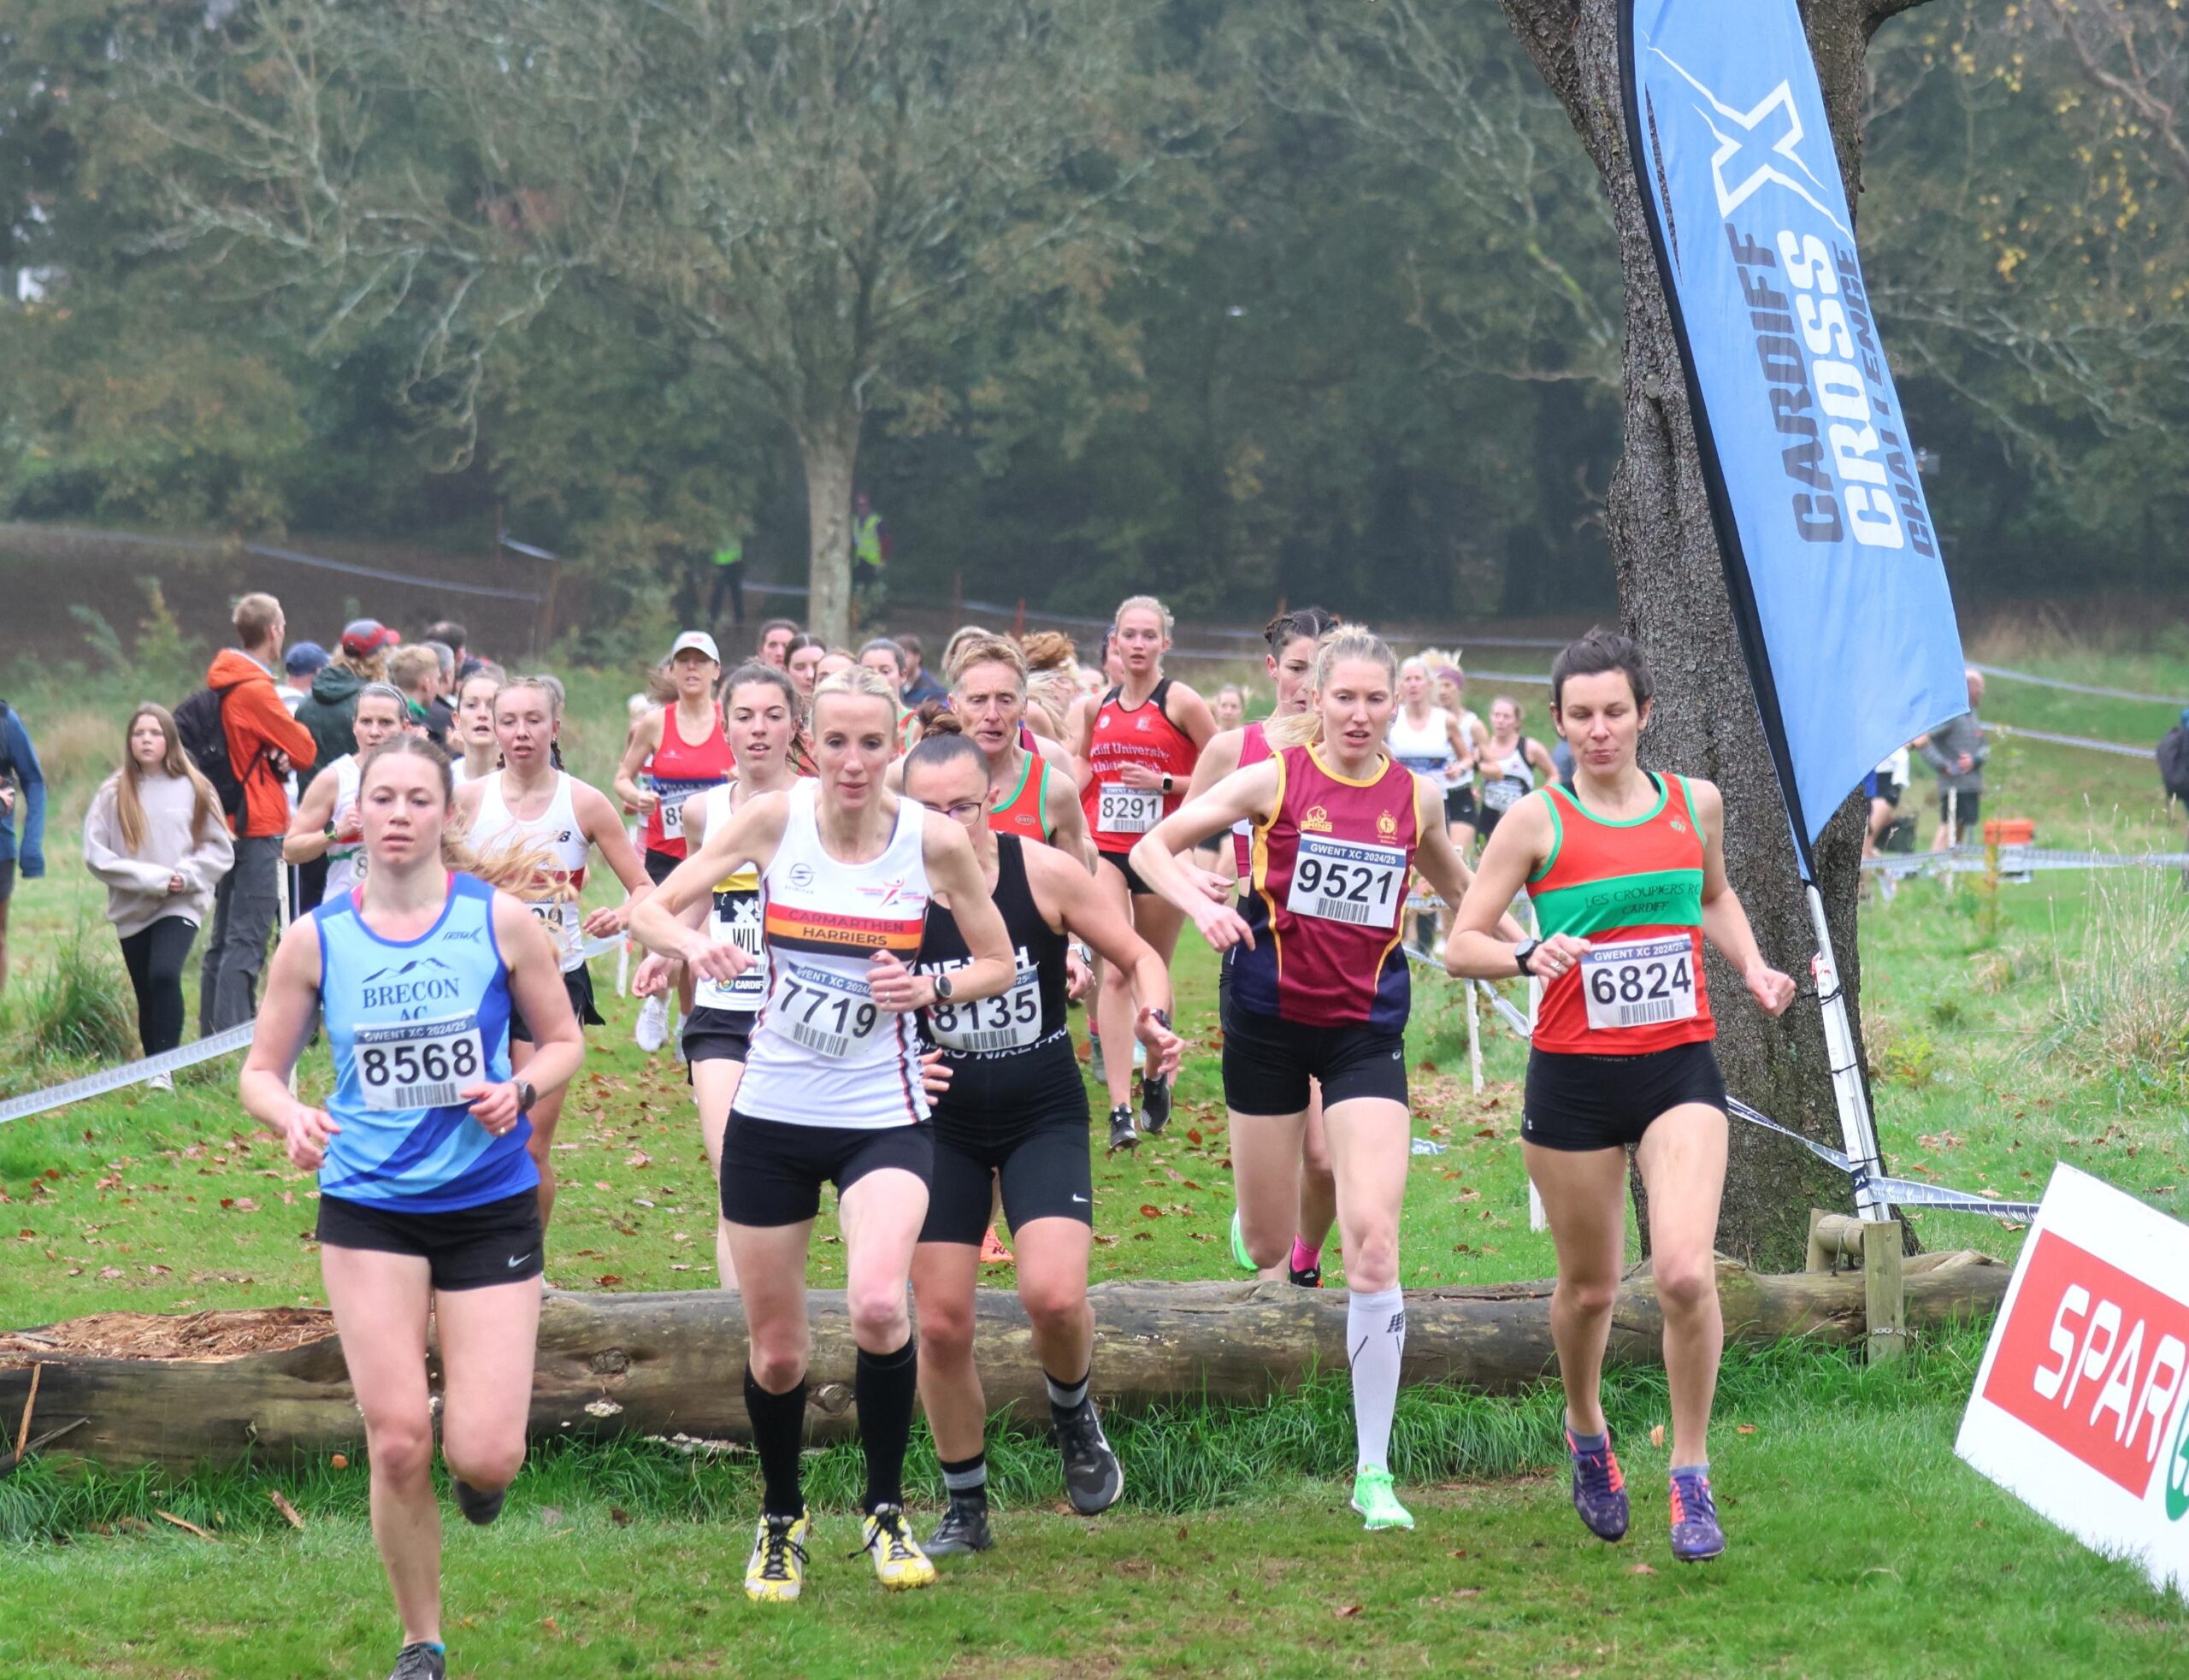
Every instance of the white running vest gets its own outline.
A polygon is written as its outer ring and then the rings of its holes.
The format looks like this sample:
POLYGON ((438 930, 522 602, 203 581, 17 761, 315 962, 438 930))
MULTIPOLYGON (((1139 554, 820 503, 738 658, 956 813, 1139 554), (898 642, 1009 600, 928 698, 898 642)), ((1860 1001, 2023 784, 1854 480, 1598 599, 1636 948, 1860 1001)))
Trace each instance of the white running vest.
MULTIPOLYGON (((331 903, 353 889, 360 878, 357 865, 362 852, 361 842, 330 846, 326 854, 328 867, 321 903, 331 903)), ((355 754, 345 754, 327 767, 326 773, 334 775, 336 787, 332 820, 339 824, 344 814, 357 805, 360 782, 360 767, 355 754)))
POLYGON ((591 846, 576 820, 569 775, 558 771, 555 789, 546 812, 537 819, 520 820, 512 815, 502 794, 505 770, 482 778, 482 793, 469 841, 475 850, 485 855, 499 848, 535 848, 552 858, 554 864, 528 887, 514 892, 553 937, 561 955, 560 969, 567 973, 583 966, 578 895, 582 892, 591 846))
POLYGON ((766 994, 755 1024, 735 1106, 739 1113, 780 1123, 839 1129, 877 1129, 919 1123, 930 1111, 922 1084, 914 1016, 879 1011, 870 998, 867 979, 871 955, 887 949, 911 967, 918 955, 929 895, 923 847, 923 807, 900 798, 892 838, 876 860, 862 865, 839 862, 823 849, 816 823, 817 781, 803 779, 789 790, 786 828, 774 860, 762 874, 766 994))

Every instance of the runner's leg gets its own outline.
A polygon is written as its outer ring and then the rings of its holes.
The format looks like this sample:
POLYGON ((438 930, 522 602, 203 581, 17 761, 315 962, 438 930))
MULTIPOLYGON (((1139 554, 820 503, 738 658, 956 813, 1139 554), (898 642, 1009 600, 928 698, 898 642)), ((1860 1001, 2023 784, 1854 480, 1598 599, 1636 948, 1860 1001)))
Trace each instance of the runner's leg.
POLYGON ((840 1195, 840 1216, 847 1254, 847 1300, 858 1355, 853 1385, 868 1473, 863 1509, 902 1505, 901 1472, 916 1396, 917 1363, 907 1306, 907 1287, 913 1255, 928 1207, 928 1186, 917 1173, 888 1166, 862 1176, 840 1195))
POLYGON ((1043 1217, 1014 1227, 1019 1300, 1031 1323, 1034 1349, 1045 1373, 1060 1383, 1083 1381, 1090 1370, 1094 1320, 1088 1298, 1088 1274, 1092 1246, 1091 1226, 1070 1217, 1043 1217))
POLYGON ((764 1511, 767 1515, 792 1518, 804 1512, 799 1462, 804 1433, 805 1383, 811 1351, 805 1280, 813 1221, 809 1219, 781 1226, 729 1225, 729 1235, 735 1266, 745 1283, 740 1298, 748 1335, 747 1400, 764 1482, 764 1511))
POLYGON ((1394 1416, 1403 1348, 1404 1306, 1399 1288, 1398 1230, 1409 1160, 1410 1126, 1407 1106, 1385 1098, 1359 1097, 1336 1103, 1327 1116, 1327 1129, 1337 1188, 1337 1207, 1348 1293, 1348 1344, 1360 1469, 1389 1469, 1389 1434, 1394 1416))
MULTIPOLYGON (((1095 1010, 1105 1048, 1102 1070, 1110 1110, 1130 1106, 1133 1045, 1136 1011, 1130 974, 1106 962, 1102 966, 1095 1010)), ((1096 877, 1100 890, 1129 921, 1135 920, 1136 908, 1149 900, 1134 898, 1128 890, 1123 872, 1106 857, 1098 862, 1096 877)))
POLYGON ((444 1389, 441 1420, 442 1455, 451 1474, 480 1492, 497 1493, 513 1481, 524 1459, 543 1288, 540 1277, 523 1282, 439 1292, 434 1297, 434 1317, 440 1349, 444 1389))
POLYGON ((1602 1435, 1605 1429, 1600 1399, 1601 1372, 1625 1250, 1626 1151, 1615 1148, 1583 1151, 1558 1150, 1523 1142, 1525 1170, 1543 1202, 1558 1257, 1558 1275, 1551 1306, 1551 1323, 1571 1429, 1586 1437, 1602 1435))
POLYGON ((322 1248, 322 1275, 354 1395, 365 1428, 373 1536, 396 1602, 405 1644, 440 1641, 440 1520, 429 1473, 434 1443, 425 1350, 431 1289, 428 1262, 422 1256, 326 1246, 322 1248))
POLYGON ((984 1398, 973 1353, 975 1294, 978 1270, 978 1245, 947 1242, 919 1242, 912 1261, 912 1284, 918 1306, 918 1393, 940 1459, 948 1464, 980 1457, 984 1447, 984 1398))
POLYGON ((738 1275, 730 1248, 728 1222, 721 1217, 719 1194, 723 1139, 736 1089, 741 1079, 744 1065, 741 1062, 717 1058, 691 1063, 690 1071, 701 1125, 703 1146, 716 1186, 714 1205, 717 1211, 715 1245, 718 1287, 726 1289, 738 1288, 738 1275))
POLYGON ((1269 1277, 1279 1276, 1289 1258, 1301 1204, 1301 1157, 1307 1117, 1306 1111, 1287 1116, 1249 1116, 1233 1111, 1230 1117, 1230 1141, 1234 1166, 1234 1186, 1244 1245, 1258 1270, 1269 1277))
POLYGON ((1337 1194, 1319 1082, 1313 1086, 1302 1142, 1298 1215, 1293 1253, 1289 1257, 1288 1275, 1313 1271, 1320 1276, 1322 1253, 1337 1217, 1337 1194))
POLYGON ((1664 1353, 1673 1412, 1672 1465, 1675 1468, 1707 1464, 1708 1424, 1724 1337, 1713 1249, 1727 1156, 1727 1118, 1722 1111, 1705 1105, 1690 1104, 1673 1109, 1649 1125, 1635 1153, 1647 1195, 1653 1272, 1664 1320, 1664 1353))

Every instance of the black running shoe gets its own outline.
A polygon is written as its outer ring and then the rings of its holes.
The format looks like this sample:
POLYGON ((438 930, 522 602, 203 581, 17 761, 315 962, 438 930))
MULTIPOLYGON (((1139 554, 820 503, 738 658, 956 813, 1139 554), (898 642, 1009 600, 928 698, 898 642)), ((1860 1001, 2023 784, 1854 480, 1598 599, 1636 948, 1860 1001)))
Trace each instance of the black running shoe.
POLYGON ((507 1488, 488 1492, 474 1488, 459 1478, 451 1477, 451 1486, 456 1501, 463 1517, 473 1525, 483 1527, 493 1524, 501 1512, 506 1498, 507 1488))
POLYGON ((990 1549, 994 1543, 986 1500, 952 1498, 946 1512, 923 1547, 929 1558, 976 1553, 990 1549))
POLYGON ((1293 1285, 1306 1288, 1319 1288, 1322 1287, 1323 1275, 1319 1264, 1304 1269, 1292 1268, 1288 1264, 1289 1279, 1293 1285))
POLYGON ((1143 1076, 1142 1085, 1142 1122, 1145 1131, 1150 1135, 1160 1135, 1171 1116, 1171 1091, 1169 1079, 1143 1076))
POLYGON ((1108 1149, 1112 1153, 1120 1149, 1130 1149, 1136 1147, 1139 1139, 1135 1125, 1132 1110, 1129 1105, 1120 1105, 1110 1111, 1108 1149))
POLYGON ((1051 1404, 1052 1418, 1062 1458, 1068 1495, 1075 1509, 1083 1516, 1094 1516, 1109 1508, 1121 1496, 1124 1483, 1122 1467, 1102 1429, 1096 1406, 1090 1396, 1076 1407, 1066 1410, 1051 1404))
POLYGON ((445 1653, 442 1647, 422 1642, 408 1644, 399 1652, 396 1665, 388 1680, 445 1680, 446 1670, 445 1653))

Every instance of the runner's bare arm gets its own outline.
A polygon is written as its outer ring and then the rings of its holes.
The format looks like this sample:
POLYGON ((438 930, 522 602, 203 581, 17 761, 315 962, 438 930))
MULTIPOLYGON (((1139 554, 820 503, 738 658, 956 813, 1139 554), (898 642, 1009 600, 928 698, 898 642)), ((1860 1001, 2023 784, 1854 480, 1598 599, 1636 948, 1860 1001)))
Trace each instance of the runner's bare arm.
POLYGON ((283 840, 282 857, 285 864, 303 864, 323 856, 332 843, 330 833, 339 778, 331 773, 317 776, 306 790, 283 840))
MULTIPOLYGON (((1531 795, 1507 811, 1487 846, 1456 912, 1444 955, 1446 970, 1456 976, 1487 979, 1510 978, 1518 973, 1513 957, 1515 940, 1499 931, 1509 923, 1508 909, 1531 875, 1549 853, 1554 840, 1553 817, 1546 798, 1531 795)), ((1539 958, 1544 977, 1572 965, 1588 949, 1586 942, 1562 934, 1545 942, 1543 949, 1554 955, 1539 958)))
POLYGON ((300 1102, 290 1093, 287 1082, 314 1024, 319 1006, 322 962, 317 920, 309 917, 293 923, 281 937, 268 970, 252 1039, 239 1077, 239 1100, 246 1112, 283 1141, 292 1164, 305 1170, 316 1169, 323 1157, 326 1140, 341 1129, 320 1108, 300 1102))
POLYGON ((1771 966, 1762 955, 1745 912, 1727 876, 1722 847, 1723 807, 1721 793, 1709 781, 1690 778, 1686 783, 1694 798, 1696 816, 1703 831, 1704 862, 1702 911, 1703 934, 1738 970, 1752 997, 1767 1015, 1775 1017, 1784 1013, 1797 993, 1796 981, 1771 966))
POLYGON ((732 942, 714 942, 702 927, 687 928, 680 915, 687 907, 710 899, 713 884, 746 863, 763 872, 772 860, 782 837, 788 809, 788 795, 780 792, 755 796, 734 813, 728 822, 714 832, 634 909, 629 932, 632 938, 647 949, 690 964, 706 978, 732 981, 751 960, 732 942))
POLYGON ((634 724, 612 784, 615 792, 625 804, 644 813, 658 803, 658 796, 652 791, 640 789, 634 780, 650 755, 658 750, 664 734, 666 710, 657 708, 634 724))
POLYGON ((1053 846, 1068 857, 1077 858, 1090 876, 1096 867, 1097 855, 1084 820, 1084 812, 1073 780, 1060 771, 1049 776, 1043 794, 1044 809, 1050 822, 1053 846))
MULTIPOLYGON (((1442 792, 1430 778, 1417 774, 1415 798, 1418 839, 1413 866, 1449 906, 1462 905, 1476 875, 1453 846, 1444 822, 1442 792)), ((1526 937, 1525 930, 1508 912, 1496 925, 1496 937, 1517 943, 1526 937)))
POLYGON ((1218 732, 1213 713, 1206 699, 1189 686, 1174 681, 1166 698, 1166 716, 1192 742, 1197 752, 1205 748, 1218 732))
POLYGON ((1197 878, 1176 855, 1228 830, 1239 820, 1264 823, 1275 811, 1279 796, 1279 760, 1273 758, 1235 771, 1199 797, 1189 800, 1136 842, 1130 856, 1133 867, 1148 886, 1189 917, 1213 948, 1220 952, 1236 943, 1252 944, 1252 934, 1231 905, 1211 899, 1197 878))
MULTIPOLYGON (((507 893, 497 891, 492 905, 495 935, 507 967, 509 988, 514 1005, 533 1032, 534 1050, 522 1076, 542 1098, 563 1088, 575 1076, 583 1060, 585 1042, 560 973, 560 956, 552 936, 521 901, 507 893)), ((518 1111, 512 1081, 496 1085, 482 1080, 460 1092, 481 1124, 498 1135, 514 1127, 518 1111)))

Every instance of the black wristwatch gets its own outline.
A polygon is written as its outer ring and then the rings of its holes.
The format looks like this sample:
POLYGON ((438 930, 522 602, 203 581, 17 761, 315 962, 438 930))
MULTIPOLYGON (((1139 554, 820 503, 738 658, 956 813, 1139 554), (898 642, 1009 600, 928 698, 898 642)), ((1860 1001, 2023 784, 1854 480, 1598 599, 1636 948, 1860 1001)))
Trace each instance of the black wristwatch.
POLYGON ((1518 974, 1533 978, 1530 964, 1534 954, 1540 947, 1543 942, 1540 939, 1531 938, 1523 941, 1515 947, 1514 955, 1518 974))
POLYGON ((1172 793, 1174 786, 1172 775, 1167 773, 1163 775, 1161 784, 1161 792, 1166 797, 1172 793))
POLYGON ((528 1113, 538 1102, 538 1093, 528 1081, 522 1077, 516 1077, 512 1082, 516 1092, 520 1114, 528 1113))
POLYGON ((1166 1032, 1172 1030, 1172 1021, 1169 1011, 1160 1008, 1150 1006, 1141 1009, 1141 1016, 1152 1018, 1166 1032))
POLYGON ((953 996, 953 987, 949 976, 946 974, 937 974, 930 977, 935 999, 939 1001, 949 1002, 953 996))

